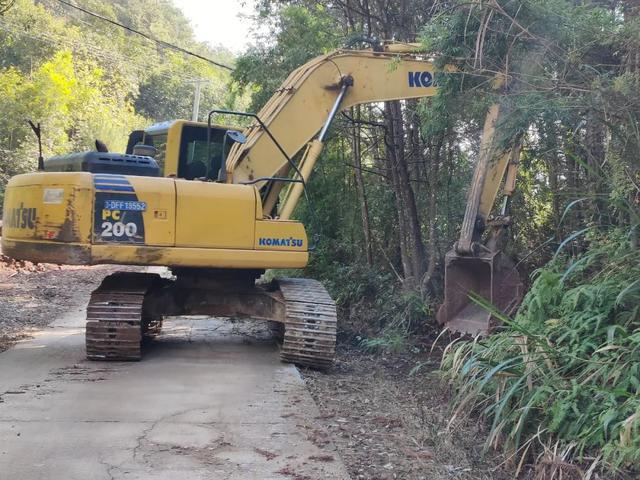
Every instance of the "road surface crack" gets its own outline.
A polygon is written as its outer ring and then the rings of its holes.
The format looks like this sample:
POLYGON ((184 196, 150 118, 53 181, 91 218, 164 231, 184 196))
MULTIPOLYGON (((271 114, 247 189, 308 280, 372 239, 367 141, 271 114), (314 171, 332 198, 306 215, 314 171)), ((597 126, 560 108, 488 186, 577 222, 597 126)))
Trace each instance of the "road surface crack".
MULTIPOLYGON (((151 423, 151 425, 143 430, 141 434, 136 438, 136 444, 132 452, 132 457, 135 463, 138 461, 138 456, 140 452, 143 447, 143 443, 148 441, 148 436, 160 423, 166 422, 172 418, 187 414, 188 413, 193 411, 202 410, 202 407, 198 407, 196 408, 192 408, 182 411, 166 415, 151 423)), ((142 456, 142 462, 145 463, 147 462, 145 453, 143 451, 142 456)))
POLYGON ((119 466, 113 465, 101 458, 98 460, 100 464, 106 467, 106 471, 109 480, 115 480, 114 476, 113 471, 121 467, 119 466))

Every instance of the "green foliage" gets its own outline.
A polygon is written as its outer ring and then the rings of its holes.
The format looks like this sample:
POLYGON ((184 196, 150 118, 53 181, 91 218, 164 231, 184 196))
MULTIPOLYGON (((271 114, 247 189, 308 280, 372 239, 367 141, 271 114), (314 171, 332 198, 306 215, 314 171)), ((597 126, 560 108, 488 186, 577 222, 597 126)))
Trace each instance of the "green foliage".
POLYGON ((560 257, 536 273, 536 278, 515 319, 502 318, 506 325, 503 331, 482 340, 457 341, 450 345, 442 363, 442 370, 455 388, 454 407, 455 417, 465 412, 480 411, 491 425, 487 445, 500 446, 521 465, 520 457, 533 459, 541 472, 553 477, 547 469, 548 462, 563 456, 563 462, 574 462, 612 473, 622 468, 633 469, 640 464, 640 284, 640 251, 629 244, 628 231, 616 230, 591 236, 591 248, 575 259, 560 257))
MULTIPOLYGON (((229 73, 204 62, 172 51, 165 51, 147 40, 115 26, 65 6, 54 0, 16 0, 2 16, 0 23, 0 178, 0 206, 6 181, 13 175, 34 170, 37 156, 36 140, 24 119, 42 123, 44 156, 93 149, 94 140, 99 137, 113 151, 123 151, 130 131, 157 121, 191 117, 194 79, 205 79, 201 97, 201 117, 205 116, 208 108, 227 107, 243 99, 228 92, 229 73)), ((170 1, 144 0, 106 2, 102 0, 89 0, 81 6, 107 17, 226 63, 232 63, 233 59, 230 53, 223 50, 213 50, 195 41, 188 21, 170 1)))
POLYGON ((96 138, 100 138, 116 150, 123 150, 129 131, 144 124, 144 119, 134 113, 132 106, 124 97, 107 93, 120 86, 105 79, 102 69, 92 62, 77 61, 69 51, 58 51, 50 60, 45 62, 27 78, 13 67, 0 72, 0 111, 8 113, 0 118, 0 174, 3 184, 10 176, 34 169, 37 153, 37 145, 29 127, 23 119, 30 118, 43 123, 44 132, 43 149, 45 156, 80 149, 87 149, 96 138))
POLYGON ((251 88, 252 93, 251 110, 257 112, 266 102, 289 74, 295 69, 312 58, 338 46, 341 39, 337 32, 335 23, 324 7, 307 8, 300 6, 292 5, 278 9, 277 15, 271 16, 263 15, 259 20, 270 25, 270 34, 256 39, 256 43, 238 60, 232 77, 240 88, 251 88))
POLYGON ((195 80, 204 80, 201 89, 201 100, 200 121, 206 120, 206 115, 210 109, 217 108, 233 107, 227 87, 229 79, 228 73, 215 67, 206 65, 201 62, 196 63, 191 59, 187 59, 177 53, 167 53, 162 63, 152 70, 145 80, 139 87, 139 92, 135 102, 135 107, 138 112, 147 117, 152 119, 191 118, 195 85, 195 80))
POLYGON ((361 339, 359 343, 360 347, 367 351, 374 353, 383 352, 399 353, 406 350, 409 339, 407 333, 405 332, 390 328, 384 330, 377 336, 373 338, 369 338, 361 339))

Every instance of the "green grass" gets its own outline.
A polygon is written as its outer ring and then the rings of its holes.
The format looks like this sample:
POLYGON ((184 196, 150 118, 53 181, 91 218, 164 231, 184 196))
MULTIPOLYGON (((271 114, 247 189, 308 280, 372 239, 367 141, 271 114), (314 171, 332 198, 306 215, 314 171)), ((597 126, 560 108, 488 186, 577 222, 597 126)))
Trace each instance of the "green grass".
MULTIPOLYGON (((625 232, 616 231, 608 234, 592 235, 590 249, 575 260, 558 255, 550 265, 536 272, 535 280, 514 320, 502 317, 505 326, 502 331, 487 338, 470 341, 455 341, 447 347, 442 363, 443 374, 451 383, 455 392, 452 424, 461 416, 480 411, 490 426, 486 447, 502 449, 517 468, 534 463, 538 478, 591 478, 595 472, 604 473, 607 479, 615 473, 637 471, 640 461, 640 251, 632 248, 625 232)), ((484 308, 493 309, 483 299, 475 298, 484 308)))

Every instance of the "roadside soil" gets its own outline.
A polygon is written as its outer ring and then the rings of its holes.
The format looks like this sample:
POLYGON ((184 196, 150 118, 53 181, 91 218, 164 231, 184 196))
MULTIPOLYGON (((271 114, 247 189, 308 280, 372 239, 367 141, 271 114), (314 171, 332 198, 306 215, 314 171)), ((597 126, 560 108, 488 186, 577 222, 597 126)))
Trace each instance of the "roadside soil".
POLYGON ((501 465, 505 459, 490 453, 483 454, 485 434, 478 423, 467 421, 448 425, 451 414, 448 403, 449 393, 437 375, 440 357, 436 354, 430 357, 425 354, 410 355, 406 354, 374 355, 365 353, 361 350, 343 345, 338 348, 337 366, 327 374, 309 370, 303 372, 305 380, 321 412, 321 418, 353 479, 382 480, 396 479, 409 480, 480 479, 505 480, 514 478, 513 471, 501 465), (412 375, 412 370, 418 363, 422 366, 412 375))
POLYGON ((45 264, 34 264, 30 262, 14 261, 0 253, 0 352, 5 350, 18 341, 29 337, 32 332, 47 325, 70 309, 84 304, 88 299, 90 292, 98 286, 104 276, 123 268, 110 266, 82 267, 60 266, 45 264))

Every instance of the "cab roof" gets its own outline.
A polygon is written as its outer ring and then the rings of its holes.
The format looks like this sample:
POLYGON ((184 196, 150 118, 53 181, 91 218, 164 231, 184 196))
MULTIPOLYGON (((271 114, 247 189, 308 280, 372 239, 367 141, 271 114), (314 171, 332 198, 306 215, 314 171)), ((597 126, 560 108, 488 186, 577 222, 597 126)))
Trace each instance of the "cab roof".
MULTIPOLYGON (((183 125, 203 127, 207 127, 207 122, 196 122, 187 120, 179 119, 173 119, 175 120, 170 120, 153 124, 148 127, 144 129, 145 134, 154 135, 158 134, 167 133, 170 128, 174 126, 179 124, 183 125)), ((212 124, 213 128, 224 130, 234 130, 241 131, 241 128, 236 128, 223 125, 216 124, 212 124)))

